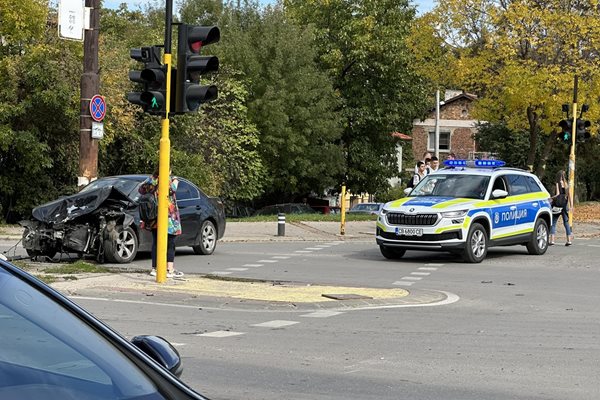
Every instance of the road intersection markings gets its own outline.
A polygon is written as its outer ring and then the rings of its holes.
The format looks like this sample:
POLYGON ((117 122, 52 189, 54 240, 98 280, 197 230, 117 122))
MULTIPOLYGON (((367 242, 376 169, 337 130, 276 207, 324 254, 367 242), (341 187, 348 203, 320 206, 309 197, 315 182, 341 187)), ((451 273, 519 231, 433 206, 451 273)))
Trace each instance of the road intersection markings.
POLYGON ((317 250, 321 250, 324 248, 318 247, 308 247, 310 248, 305 248, 305 250, 313 250, 313 251, 317 250))
POLYGON ((435 271, 439 268, 433 267, 419 267, 418 270, 429 271, 435 271))
POLYGON ((212 332, 209 332, 201 334, 197 334, 196 336, 206 337, 223 338, 228 337, 237 336, 245 334, 245 332, 224 331, 216 331, 212 332))
POLYGON ((282 327, 294 325, 300 323, 297 321, 275 320, 271 321, 270 321, 257 324, 252 324, 251 326, 257 327, 276 328, 280 328, 282 327))
POLYGON ((434 263, 429 263, 427 264, 423 264, 427 267, 441 267, 445 265, 446 264, 434 263))
POLYGON ((265 264, 245 264, 241 266, 245 267, 260 267, 264 265, 265 264))
POLYGON ((325 310, 320 310, 307 314, 301 315, 301 317, 316 318, 325 318, 342 314, 344 314, 344 312, 333 311, 325 310))
POLYGON ((214 271, 210 273, 213 275, 228 275, 233 273, 229 271, 228 271, 214 271))
POLYGON ((244 271, 248 270, 248 268, 228 268, 229 271, 244 271))
POLYGON ((414 281, 418 281, 424 279, 421 277, 414 277, 410 276, 406 276, 401 278, 403 280, 414 281))
POLYGON ((296 250, 295 253, 312 253, 312 251, 300 250, 296 250))
POLYGON ((430 273, 428 272, 411 272, 411 275, 426 276, 430 275, 430 273))
POLYGON ((278 262, 278 260, 262 259, 263 260, 259 260, 256 262, 261 263, 274 263, 278 262))
POLYGON ((392 283, 394 284, 392 285, 407 286, 411 286, 416 282, 402 281, 397 281, 392 283))
POLYGON ((283 260, 288 259, 291 257, 289 256, 274 256, 271 258, 276 259, 281 259, 283 260))

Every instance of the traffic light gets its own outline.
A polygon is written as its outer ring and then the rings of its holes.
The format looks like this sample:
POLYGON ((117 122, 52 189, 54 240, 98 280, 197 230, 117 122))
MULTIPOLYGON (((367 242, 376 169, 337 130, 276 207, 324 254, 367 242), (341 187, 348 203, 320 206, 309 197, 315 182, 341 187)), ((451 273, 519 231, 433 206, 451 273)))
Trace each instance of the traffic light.
POLYGON ((129 79, 134 82, 142 84, 143 88, 141 92, 130 92, 127 97, 129 102, 137 105, 141 105, 144 111, 153 114, 165 114, 166 70, 166 66, 161 64, 161 48, 154 46, 151 47, 146 47, 131 49, 130 54, 131 58, 144 63, 144 69, 140 71, 135 70, 129 72, 129 79))
POLYGON ((559 121, 559 126, 562 128, 561 133, 559 137, 559 140, 564 143, 570 144, 572 141, 572 123, 573 123, 572 119, 567 119, 559 121))
POLYGON ((576 141, 579 142, 584 142, 590 139, 591 135, 588 129, 591 125, 590 121, 581 119, 577 119, 576 124, 576 141))
POLYGON ((200 56, 199 54, 202 47, 206 45, 218 42, 220 39, 220 32, 218 27, 214 26, 192 26, 184 24, 179 26, 177 63, 176 90, 176 105, 175 110, 177 114, 181 114, 189 112, 195 112, 201 104, 216 99, 218 95, 217 87, 213 85, 200 85, 200 77, 208 72, 217 71, 219 66, 219 61, 217 57, 213 56, 200 56))

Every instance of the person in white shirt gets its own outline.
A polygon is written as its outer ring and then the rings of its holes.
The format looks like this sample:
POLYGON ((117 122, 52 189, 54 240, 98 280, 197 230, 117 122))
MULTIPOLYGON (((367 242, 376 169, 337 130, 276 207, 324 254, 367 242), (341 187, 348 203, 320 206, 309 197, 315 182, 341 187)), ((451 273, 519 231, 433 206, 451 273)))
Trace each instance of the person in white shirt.
POLYGON ((418 161, 417 164, 417 172, 414 174, 413 179, 413 186, 411 187, 415 187, 427 174, 426 169, 426 165, 423 161, 418 161))
POLYGON ((438 171, 439 167, 439 161, 438 157, 432 155, 429 167, 429 173, 438 171))
MULTIPOLYGON (((425 164, 427 159, 431 159, 431 153, 427 152, 425 152, 424 154, 423 152, 423 157, 421 161, 422 162, 425 164)), ((418 173, 418 162, 415 166, 414 171, 415 175, 416 174, 418 173)))

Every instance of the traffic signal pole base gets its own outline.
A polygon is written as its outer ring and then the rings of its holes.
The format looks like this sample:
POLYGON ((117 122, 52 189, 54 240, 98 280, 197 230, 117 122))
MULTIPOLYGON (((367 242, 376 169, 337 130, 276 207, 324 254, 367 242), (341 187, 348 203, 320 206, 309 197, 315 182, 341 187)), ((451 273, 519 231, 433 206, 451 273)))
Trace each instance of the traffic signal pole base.
POLYGON ((156 258, 156 266, 157 270, 156 283, 162 283, 166 282, 167 256, 168 224, 168 201, 170 177, 170 150, 169 127, 169 118, 164 118, 161 124, 161 135, 159 151, 159 161, 158 214, 157 239, 156 258))

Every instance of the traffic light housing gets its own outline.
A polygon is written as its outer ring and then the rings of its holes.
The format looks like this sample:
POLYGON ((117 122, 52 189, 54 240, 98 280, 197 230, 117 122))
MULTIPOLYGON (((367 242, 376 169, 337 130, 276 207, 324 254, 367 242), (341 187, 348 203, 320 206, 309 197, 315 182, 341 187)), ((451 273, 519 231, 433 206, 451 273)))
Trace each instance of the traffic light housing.
POLYGON ((155 45, 151 47, 146 47, 131 49, 130 54, 131 58, 144 63, 144 69, 140 71, 134 70, 129 72, 129 79, 134 82, 142 84, 143 88, 141 92, 130 92, 127 97, 129 102, 142 106, 144 111, 154 115, 164 115, 166 110, 165 106, 166 90, 166 65, 162 65, 161 60, 161 49, 155 45))
POLYGON ((572 123, 573 123, 572 119, 571 119, 560 120, 559 125, 562 129, 561 128, 561 133, 559 137, 559 140, 564 143, 571 144, 572 140, 572 123))
POLYGON ((576 141, 579 142, 584 142, 588 141, 591 137, 591 135, 588 129, 591 125, 590 121, 581 119, 577 119, 576 124, 576 141))
POLYGON ((176 86, 175 94, 176 98, 175 110, 176 114, 180 114, 197 111, 201 104, 216 99, 218 95, 217 87, 213 85, 201 85, 200 80, 201 76, 209 72, 217 71, 219 66, 219 61, 217 57, 213 56, 200 56, 199 53, 203 46, 220 41, 220 32, 218 27, 214 26, 194 26, 183 24, 179 26, 178 41, 177 67, 176 86))

